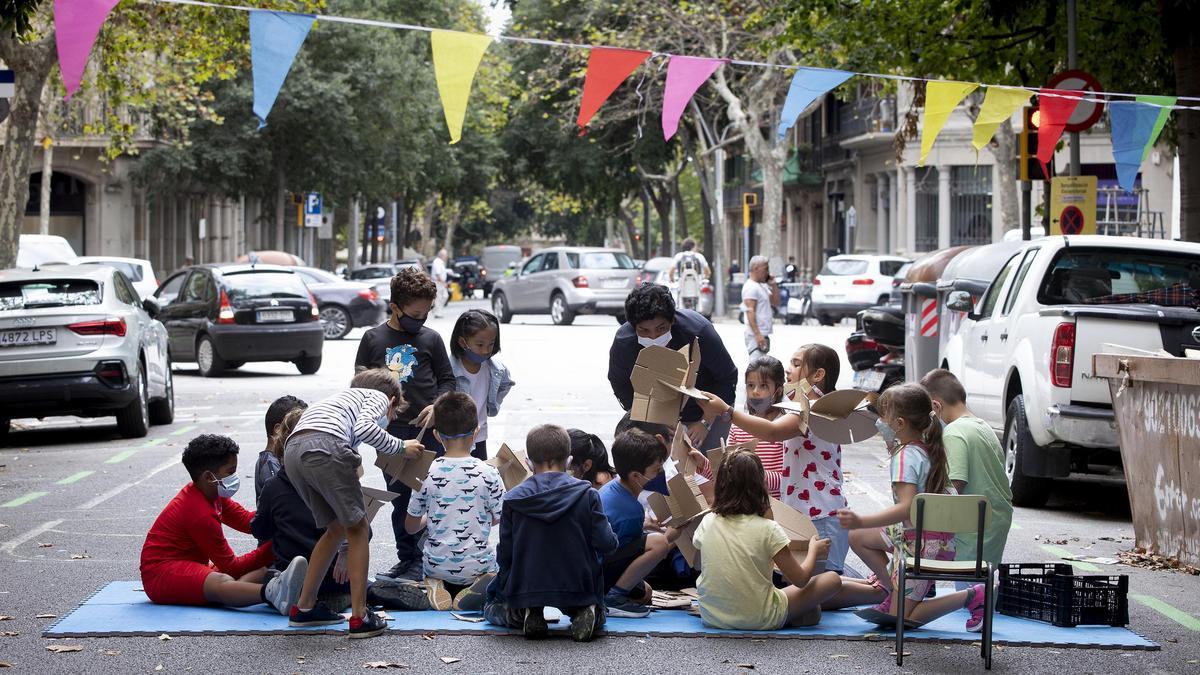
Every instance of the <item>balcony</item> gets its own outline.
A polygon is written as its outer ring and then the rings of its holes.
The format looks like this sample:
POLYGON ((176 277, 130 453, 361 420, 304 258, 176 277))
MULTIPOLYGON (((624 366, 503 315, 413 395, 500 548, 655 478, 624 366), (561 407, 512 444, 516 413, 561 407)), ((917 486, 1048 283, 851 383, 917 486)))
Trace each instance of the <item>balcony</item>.
MULTIPOLYGON (((55 140, 58 145, 81 147, 103 147, 109 144, 110 135, 99 132, 112 122, 107 118, 108 106, 102 98, 94 98, 86 100, 80 96, 68 101, 58 99, 54 101, 50 115, 53 125, 55 140)), ((155 139, 148 118, 139 114, 132 114, 123 106, 116 112, 117 123, 123 125, 132 125, 131 139, 136 145, 145 147, 153 143, 155 139)))

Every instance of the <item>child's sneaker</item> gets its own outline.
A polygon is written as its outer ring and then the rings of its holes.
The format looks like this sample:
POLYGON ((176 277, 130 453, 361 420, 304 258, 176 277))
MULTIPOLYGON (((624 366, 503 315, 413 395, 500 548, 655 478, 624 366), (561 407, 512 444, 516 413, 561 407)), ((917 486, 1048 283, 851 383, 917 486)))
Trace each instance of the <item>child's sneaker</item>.
POLYGON ((351 639, 358 639, 374 637, 384 633, 387 629, 386 622, 378 616, 375 612, 368 609, 363 618, 355 617, 351 617, 349 621, 349 628, 348 637, 351 639))
POLYGON ((524 636, 528 639, 540 639, 545 638, 548 634, 548 626, 545 620, 543 607, 535 607, 524 609, 523 632, 524 636))
POLYGON ((592 605, 576 611, 571 619, 570 630, 573 641, 578 642, 587 642, 591 641, 595 630, 596 618, 596 606, 592 605))
POLYGON ((984 588, 982 584, 977 584, 972 587, 973 595, 970 600, 966 603, 965 608, 970 611, 971 615, 966 622, 966 630, 970 632, 981 632, 983 627, 983 623, 985 612, 985 599, 984 588))
POLYGON ((263 594, 269 605, 278 611, 282 616, 289 616, 293 605, 298 600, 301 593, 308 565, 305 558, 298 556, 293 558, 286 569, 281 573, 273 577, 265 584, 263 594))
POLYGON ((614 587, 605 596, 606 614, 611 617, 628 618, 645 618, 650 612, 648 607, 639 603, 632 601, 627 593, 622 592, 614 587))
POLYGON ((434 578, 427 578, 425 582, 427 597, 432 610, 445 611, 451 609, 453 602, 451 595, 444 585, 442 580, 434 578))
POLYGON ((311 610, 302 610, 295 605, 291 605, 289 616, 289 626, 296 627, 308 627, 339 624, 345 621, 345 617, 329 609, 323 604, 317 603, 311 610))
POLYGON ((451 609, 466 611, 479 611, 482 609, 485 593, 488 585, 495 576, 494 572, 479 576, 470 586, 460 591, 453 601, 451 609))
POLYGON ((377 578, 382 578, 400 581, 408 581, 419 582, 423 580, 423 563, 421 558, 410 560, 400 560, 387 571, 375 574, 377 578))
POLYGON ((384 583, 378 581, 367 588, 367 603, 393 609, 399 609, 407 611, 420 611, 432 609, 426 591, 422 586, 412 583, 384 583))

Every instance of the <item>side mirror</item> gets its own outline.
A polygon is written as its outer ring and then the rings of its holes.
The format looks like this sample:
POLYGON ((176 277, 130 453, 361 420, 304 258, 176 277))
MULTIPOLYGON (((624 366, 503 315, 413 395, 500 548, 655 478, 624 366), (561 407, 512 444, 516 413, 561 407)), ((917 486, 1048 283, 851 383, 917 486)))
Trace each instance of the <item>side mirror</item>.
POLYGON ((953 291, 947 297, 945 305, 947 309, 961 312, 972 313, 974 309, 974 304, 969 293, 965 291, 953 291))
POLYGON ((157 299, 153 297, 147 297, 142 302, 142 306, 143 308, 151 318, 155 318, 161 313, 161 307, 157 299))

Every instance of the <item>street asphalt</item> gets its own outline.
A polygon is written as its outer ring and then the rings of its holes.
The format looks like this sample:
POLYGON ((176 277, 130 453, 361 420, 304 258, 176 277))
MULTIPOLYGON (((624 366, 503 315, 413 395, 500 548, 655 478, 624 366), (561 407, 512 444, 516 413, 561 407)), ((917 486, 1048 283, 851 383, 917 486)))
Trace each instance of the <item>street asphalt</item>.
MULTIPOLYGON (((323 366, 317 375, 301 376, 291 364, 249 364, 221 378, 201 379, 192 365, 180 364, 175 374, 177 417, 171 426, 153 427, 147 439, 121 440, 112 418, 19 420, 0 452, 0 664, 29 672, 363 672, 365 663, 383 661, 431 672, 747 672, 801 673, 897 670, 889 641, 699 638, 607 637, 583 646, 560 640, 535 643, 517 637, 389 636, 354 642, 335 636, 216 636, 153 638, 44 639, 41 631, 111 580, 137 580, 141 543, 158 512, 188 479, 178 457, 189 438, 201 433, 225 433, 241 444, 239 502, 253 509, 252 476, 255 456, 264 445, 263 413, 274 397, 291 393, 312 402, 348 384, 361 329, 345 340, 326 343, 323 366), (81 645, 81 652, 52 653, 52 645, 81 645), (441 657, 462 659, 448 665, 441 657)), ((518 383, 489 431, 492 452, 503 439, 522 446, 527 429, 547 421, 594 432, 608 443, 621 412, 606 381, 607 351, 617 324, 611 317, 580 317, 572 327, 555 327, 546 316, 521 316, 502 328, 502 357, 518 383)), ((1076 563, 1077 573, 1130 575, 1129 628, 1162 645, 1161 651, 997 647, 994 672, 1200 672, 1200 576, 1115 565, 1076 563)), ((1044 509, 1017 509, 1006 552, 1008 561, 1049 562, 1071 554, 1111 557, 1134 544, 1125 489, 1099 483, 1062 484, 1055 499, 1044 509)), ((887 459, 881 442, 874 440, 845 448, 846 488, 853 509, 871 513, 889 503, 887 459)), ((953 672, 983 670, 977 647, 910 642, 904 671, 953 672)), ((776 326, 774 355, 784 359, 800 344, 823 341, 841 352, 850 327, 776 326)), ((722 321, 717 328, 740 368, 747 362, 739 323, 722 321)), ((392 562, 390 534, 378 527, 372 546, 372 570, 385 570, 392 562)), ((454 302, 444 318, 431 320, 430 326, 447 336, 457 312, 483 301, 454 302)), ((370 450, 364 448, 365 484, 384 487, 370 450)), ((236 552, 253 547, 250 536, 226 530, 236 552)))

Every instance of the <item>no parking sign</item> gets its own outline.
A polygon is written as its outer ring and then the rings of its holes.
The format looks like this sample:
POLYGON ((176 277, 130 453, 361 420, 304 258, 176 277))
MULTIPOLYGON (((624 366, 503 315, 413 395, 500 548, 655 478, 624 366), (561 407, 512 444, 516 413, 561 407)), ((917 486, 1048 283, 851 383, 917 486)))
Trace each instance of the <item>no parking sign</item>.
POLYGON ((1050 216, 1051 224, 1051 234, 1060 235, 1097 234, 1096 215, 1097 178, 1093 176, 1059 176, 1052 179, 1050 216))

